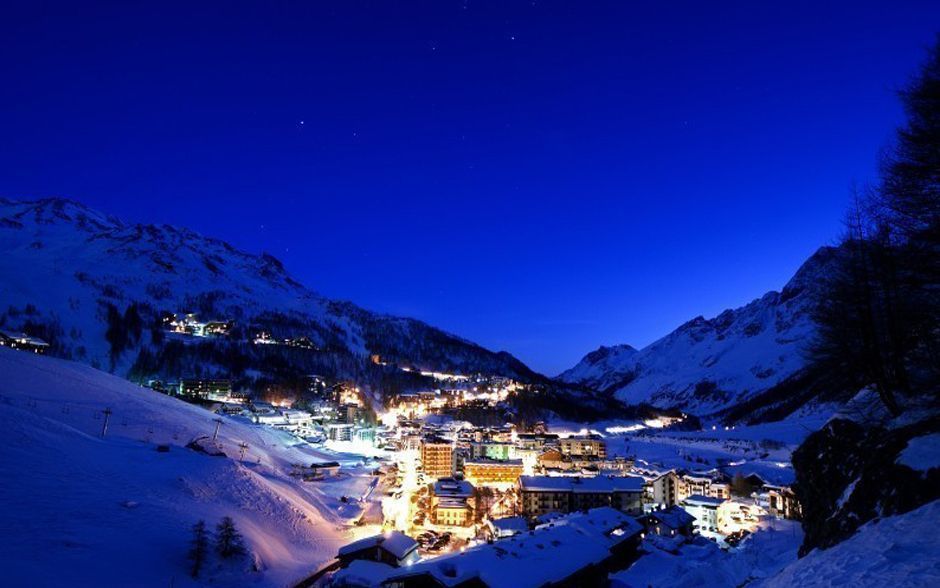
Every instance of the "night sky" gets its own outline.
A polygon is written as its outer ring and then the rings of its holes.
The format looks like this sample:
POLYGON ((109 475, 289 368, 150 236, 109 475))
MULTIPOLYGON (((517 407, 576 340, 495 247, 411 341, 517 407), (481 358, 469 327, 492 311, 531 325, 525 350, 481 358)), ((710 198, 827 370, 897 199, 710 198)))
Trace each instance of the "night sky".
POLYGON ((14 198, 66 196, 132 221, 183 225, 254 252, 267 251, 282 259, 295 276, 324 295, 351 300, 370 309, 414 316, 495 349, 507 349, 537 369, 554 375, 600 344, 646 345, 695 315, 711 316, 782 286, 807 256, 837 237, 850 186, 875 178, 878 153, 903 115, 894 93, 910 77, 940 27, 940 2, 779 2, 689 2, 685 3, 452 1, 336 2, 112 3, 96 8, 83 3, 5 2, 0 28, 0 195, 14 198))

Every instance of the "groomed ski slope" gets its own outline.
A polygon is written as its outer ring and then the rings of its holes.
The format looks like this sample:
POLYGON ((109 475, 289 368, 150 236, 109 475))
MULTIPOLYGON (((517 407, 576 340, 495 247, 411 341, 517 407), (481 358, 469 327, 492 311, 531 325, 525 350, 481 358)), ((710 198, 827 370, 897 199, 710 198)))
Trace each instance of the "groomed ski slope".
POLYGON ((184 447, 194 437, 213 434, 215 414, 77 363, 0 348, 0 506, 0 537, 4 543, 4 585, 133 586, 285 586, 308 575, 334 556, 338 547, 351 540, 345 504, 313 485, 299 482, 287 475, 292 463, 331 458, 290 441, 289 435, 225 417, 217 439, 227 457, 214 457, 184 447), (224 516, 232 516, 252 555, 236 564, 211 556, 199 580, 190 579, 187 557, 192 524, 203 518, 210 529, 224 516), (106 408, 112 411, 107 437, 100 437, 106 408), (248 444, 245 461, 239 461, 240 443, 248 444), (157 443, 170 445, 170 452, 157 452, 157 443))

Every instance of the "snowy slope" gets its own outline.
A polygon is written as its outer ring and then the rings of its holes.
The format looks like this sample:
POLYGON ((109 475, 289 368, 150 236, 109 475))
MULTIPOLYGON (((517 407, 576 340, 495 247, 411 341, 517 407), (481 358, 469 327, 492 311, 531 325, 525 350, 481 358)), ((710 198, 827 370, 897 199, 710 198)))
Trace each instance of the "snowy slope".
POLYGON ((280 432, 225 417, 218 440, 227 457, 214 457, 184 447, 192 438, 213 433, 215 414, 138 386, 81 364, 0 348, 0 479, 0 538, 4 545, 4 581, 5 585, 134 586, 244 585, 283 586, 304 577, 335 556, 336 549, 352 537, 345 524, 343 504, 320 486, 300 483, 287 475, 292 463, 317 461, 325 457, 310 449, 295 446, 280 432), (214 557, 198 583, 189 578, 186 558, 191 525, 203 518, 211 528, 225 515, 233 517, 253 555, 240 563, 223 565, 214 557), (104 409, 112 409, 107 437, 100 437, 104 409), (239 444, 248 444, 246 459, 239 462, 239 444), (156 452, 157 443, 170 445, 168 453, 156 452))
POLYGON ((711 588, 736 588, 756 579, 771 576, 788 564, 796 560, 798 547, 802 536, 798 523, 784 520, 772 521, 762 523, 761 529, 750 536, 736 550, 723 550, 710 540, 700 537, 693 542, 676 547, 675 542, 653 535, 643 545, 644 555, 628 569, 611 576, 611 587, 616 588, 663 588, 679 586, 707 586, 711 588))
POLYGON ((780 292, 771 292, 740 308, 725 311, 712 319, 696 317, 661 339, 638 351, 627 345, 600 349, 589 354, 578 364, 557 377, 562 381, 608 391, 627 403, 645 402, 662 407, 676 406, 695 414, 711 414, 740 402, 776 385, 805 367, 804 351, 815 330, 809 314, 814 282, 826 272, 838 250, 823 247, 811 257, 780 292))
POLYGON ((940 518, 940 501, 934 501, 906 514, 873 521, 864 526, 851 538, 827 550, 815 550, 803 558, 787 566, 778 574, 757 585, 763 588, 856 586, 863 587, 901 586, 908 587, 932 587, 940 585, 940 552, 937 548, 938 539, 937 522, 940 518))
MULTIPOLYGON (((415 320, 372 313, 350 304, 325 298, 294 280, 277 259, 266 254, 256 255, 240 251, 223 241, 167 225, 131 225, 66 199, 15 201, 0 199, 0 328, 20 330, 31 327, 39 335, 52 341, 54 354, 111 370, 111 347, 106 338, 108 304, 123 313, 131 304, 140 304, 145 320, 143 336, 117 358, 113 372, 127 375, 141 348, 150 345, 150 329, 160 312, 196 311, 203 320, 234 320, 238 327, 249 331, 260 323, 280 337, 308 337, 321 349, 333 354, 329 359, 339 378, 349 376, 374 353, 437 371, 482 371, 527 379, 537 376, 509 354, 496 353, 415 320)), ((187 377, 193 374, 170 374, 163 377, 187 377)), ((304 366, 312 371, 321 366, 304 366)))

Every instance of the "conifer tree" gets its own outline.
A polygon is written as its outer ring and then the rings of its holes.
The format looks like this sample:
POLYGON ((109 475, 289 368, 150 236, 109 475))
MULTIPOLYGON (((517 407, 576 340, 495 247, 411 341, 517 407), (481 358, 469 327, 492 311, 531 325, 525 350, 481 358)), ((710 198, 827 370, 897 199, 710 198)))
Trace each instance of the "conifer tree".
POLYGON ((226 559, 235 556, 244 554, 245 550, 242 536, 237 530, 231 517, 225 516, 216 527, 216 549, 220 556, 226 559))
POLYGON ((201 519, 193 527, 193 537, 191 541, 191 548, 189 554, 189 558, 192 562, 191 575, 194 579, 198 576, 208 551, 208 537, 205 522, 201 519))

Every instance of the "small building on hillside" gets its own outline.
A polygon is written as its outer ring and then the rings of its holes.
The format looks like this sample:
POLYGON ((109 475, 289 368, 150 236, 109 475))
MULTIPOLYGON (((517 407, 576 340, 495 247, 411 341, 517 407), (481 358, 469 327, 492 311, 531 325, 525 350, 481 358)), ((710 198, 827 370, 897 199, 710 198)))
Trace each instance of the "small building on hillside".
POLYGON ((45 341, 37 337, 33 337, 23 333, 5 330, 0 330, 0 346, 3 346, 18 350, 29 351, 39 354, 43 354, 49 349, 49 344, 45 341))
POLYGON ((340 548, 337 557, 341 567, 347 567, 352 561, 363 560, 377 562, 396 567, 406 566, 415 563, 419 558, 417 550, 418 544, 415 540, 395 530, 358 540, 340 548))

